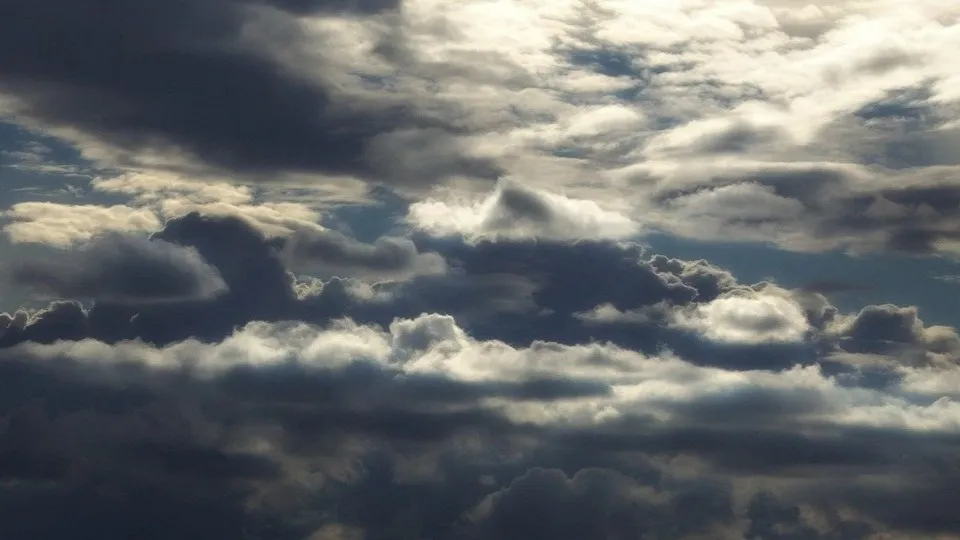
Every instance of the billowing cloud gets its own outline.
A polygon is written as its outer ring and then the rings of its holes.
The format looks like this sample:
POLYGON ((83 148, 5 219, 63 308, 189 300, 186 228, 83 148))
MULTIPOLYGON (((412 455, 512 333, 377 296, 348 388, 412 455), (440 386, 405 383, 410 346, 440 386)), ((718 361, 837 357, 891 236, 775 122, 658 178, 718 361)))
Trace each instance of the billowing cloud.
POLYGON ((802 340, 809 329, 807 318, 799 305, 791 300, 776 296, 752 295, 742 295, 738 294, 718 298, 708 303, 697 306, 696 310, 690 314, 680 314, 678 324, 702 333, 709 339, 722 342, 743 343, 778 342, 794 342, 802 340))

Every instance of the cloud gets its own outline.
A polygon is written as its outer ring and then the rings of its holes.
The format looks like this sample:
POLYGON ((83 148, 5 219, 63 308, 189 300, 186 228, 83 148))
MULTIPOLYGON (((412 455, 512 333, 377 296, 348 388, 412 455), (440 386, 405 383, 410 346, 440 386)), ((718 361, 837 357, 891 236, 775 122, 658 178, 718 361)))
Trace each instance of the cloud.
POLYGON ((5 225, 4 231, 14 242, 46 244, 65 247, 77 242, 86 241, 105 233, 123 233, 152 232, 160 228, 161 222, 155 214, 147 210, 118 205, 109 207, 92 205, 75 205, 39 202, 18 203, 3 214, 11 221, 5 225))
MULTIPOLYGON (((649 231, 721 244, 746 241, 798 252, 883 252, 885 257, 952 254, 958 250, 956 51, 960 8, 943 1, 869 0, 812 5, 787 0, 597 1, 265 0, 113 1, 107 11, 65 1, 0 6, 0 45, 19 54, 0 58, 0 115, 44 137, 45 147, 14 141, 2 150, 17 185, 72 174, 70 200, 28 184, 1 218, 17 252, 5 258, 28 302, 0 319, 0 538, 105 537, 313 540, 609 538, 873 540, 958 537, 960 336, 913 305, 834 303, 830 297, 864 276, 836 276, 791 289, 780 274, 751 285, 706 260, 669 259, 633 244, 649 231)), ((926 275, 951 275, 945 260, 926 275)))
MULTIPOLYGON (((321 194, 323 190, 317 189, 308 190, 310 205, 300 200, 287 201, 276 197, 264 197, 265 190, 226 181, 201 181, 186 179, 178 175, 140 172, 96 178, 90 182, 91 192, 96 195, 119 196, 129 198, 125 205, 132 212, 139 211, 152 213, 165 220, 182 217, 191 213, 218 216, 234 216, 240 218, 270 237, 288 237, 301 230, 318 231, 324 228, 319 224, 323 216, 322 206, 329 204, 321 194)), ((113 208, 124 208, 118 205, 113 208)))
POLYGON ((317 272, 328 277, 333 275, 369 279, 402 280, 420 274, 443 274, 446 270, 446 264, 443 258, 435 253, 419 253, 414 243, 408 239, 382 237, 372 244, 364 244, 336 231, 328 230, 297 233, 288 240, 283 248, 287 266, 295 271, 308 273, 317 272))
POLYGON ((805 314, 797 303, 783 297, 759 295, 738 295, 723 296, 705 304, 698 305, 692 314, 679 314, 677 324, 700 332, 709 339, 724 342, 739 343, 794 342, 802 340, 810 329, 805 314))
MULTIPOLYGON (((416 238, 417 253, 439 253, 449 264, 447 273, 416 275, 406 281, 365 285, 345 278, 297 282, 283 263, 281 247, 241 218, 191 214, 169 221, 147 244, 169 242, 190 248, 217 271, 228 289, 216 298, 170 302, 99 302, 87 309, 64 301, 38 313, 19 312, 4 316, 0 369, 19 391, 0 401, 8 439, 3 476, 18 479, 3 495, 37 503, 93 489, 88 479, 101 477, 112 492, 144 495, 105 503, 137 516, 139 525, 161 519, 135 510, 146 503, 174 508, 184 496, 212 519, 177 517, 164 528, 188 535, 199 528, 229 535, 235 527, 274 527, 274 537, 302 538, 339 531, 377 539, 403 534, 464 538, 496 537, 506 527, 532 527, 547 515, 565 516, 552 526, 570 528, 586 522, 618 530, 739 538, 748 532, 793 530, 826 535, 842 526, 874 531, 951 531, 947 517, 918 512, 889 523, 866 483, 838 494, 838 483, 874 474, 905 487, 921 481, 909 464, 929 465, 956 451, 947 435, 960 418, 945 382, 953 379, 951 329, 924 326, 911 308, 879 307, 858 315, 839 315, 822 295, 764 284, 748 287, 710 263, 645 255, 639 247, 605 242, 498 241, 475 244, 448 239, 416 238), (533 507, 517 506, 510 492, 552 481, 551 497, 524 496, 533 507), (819 501, 831 493, 833 507, 856 509, 838 522, 819 501), (580 500, 599 500, 624 511, 615 519, 580 500), (312 511, 341 500, 336 521, 312 511), (23 488, 39 480, 51 485, 46 495, 23 488), (786 517, 780 508, 804 508, 802 521, 786 517), (417 519, 396 521, 398 507, 417 519), (779 494, 775 504, 764 497, 767 489, 779 494), (906 346, 886 346, 891 336, 906 346)), ((56 514, 29 531, 40 539, 75 525, 67 514, 56 514)), ((102 507, 92 499, 71 511, 96 516, 102 507)), ((105 525, 89 517, 84 530, 101 531, 105 525)), ((925 496, 918 485, 899 496, 925 496)))
MULTIPOLYGON (((379 539, 393 534, 446 535, 453 538, 552 537, 555 530, 670 531, 682 538, 739 538, 748 531, 799 530, 827 535, 849 522, 870 533, 950 533, 949 511, 909 506, 893 519, 870 503, 869 477, 899 483, 902 497, 923 496, 923 472, 910 464, 931 464, 956 452, 952 431, 960 419, 956 403, 936 397, 935 388, 912 385, 914 392, 845 386, 813 366, 769 373, 698 366, 670 354, 646 355, 604 344, 570 346, 542 341, 522 348, 471 337, 449 317, 435 314, 396 320, 386 329, 342 320, 320 327, 296 323, 252 323, 217 342, 183 341, 160 347, 134 342, 64 341, 49 345, 27 343, 0 353, 0 370, 15 390, 3 400, 4 478, 0 496, 40 503, 101 487, 118 496, 90 499, 34 523, 8 505, 0 531, 27 530, 45 539, 84 518, 83 530, 94 534, 109 525, 91 517, 110 507, 136 513, 132 524, 160 526, 186 535, 203 529, 225 535, 233 528, 274 522, 275 537, 305 537, 312 531, 351 531, 379 539), (836 523, 818 496, 852 512, 836 523), (176 511, 176 520, 149 512, 148 500, 176 511), (195 508, 220 510, 181 515, 184 494, 195 508), (384 521, 396 508, 404 508, 414 520, 384 521), (775 509, 804 506, 804 520, 775 509), (340 520, 329 522, 325 512, 336 500, 340 520)), ((935 377, 917 369, 914 379, 935 377)))
POLYGON ((414 227, 436 236, 459 235, 471 240, 504 238, 508 239, 541 238, 549 240, 624 238, 638 234, 637 224, 615 212, 605 210, 591 201, 577 200, 532 189, 513 181, 501 180, 494 192, 482 201, 470 204, 445 202, 433 200, 411 204, 408 220, 414 227))
POLYGON ((950 151, 957 139, 953 65, 946 51, 956 44, 954 6, 878 1, 801 8, 789 2, 734 2, 717 7, 684 2, 666 8, 647 3, 511 2, 494 11, 469 1, 438 12, 429 0, 366 3, 209 0, 189 8, 176 4, 148 16, 134 0, 125 1, 122 17, 102 17, 76 5, 49 13, 24 7, 8 8, 8 20, 37 20, 31 34, 14 27, 5 32, 9 46, 32 54, 0 65, 8 108, 17 120, 78 143, 86 156, 126 173, 183 172, 185 177, 337 185, 362 199, 361 181, 392 187, 418 204, 415 222, 440 234, 507 234, 504 223, 524 222, 525 233, 557 237, 563 223, 587 237, 624 237, 640 226, 700 239, 765 241, 792 250, 955 252, 955 214, 948 207, 907 202, 920 177, 950 188, 957 164, 950 151), (597 205, 611 216, 581 207, 576 213, 594 218, 554 222, 504 203, 474 204, 472 197, 503 176, 521 179, 531 189, 597 205), (53 49, 38 46, 49 34, 72 46, 53 49), (98 40, 87 40, 77 28, 95 28, 98 40), (232 90, 235 80, 247 81, 244 95, 232 90), (123 58, 101 51, 127 49, 123 58), (882 216, 862 208, 875 203, 882 216))
POLYGON ((839 338, 845 350, 852 352, 880 354, 891 354, 905 362, 922 364, 944 362, 954 363, 960 358, 960 337, 954 328, 943 326, 926 326, 919 316, 918 310, 914 307, 904 307, 887 304, 867 306, 855 315, 838 320, 830 328, 830 332, 839 338))
MULTIPOLYGON (((388 100, 360 100, 337 91, 336 73, 312 76, 289 69, 281 58, 295 51, 308 32, 301 21, 309 16, 333 23, 349 17, 385 20, 399 9, 398 2, 259 1, 245 2, 209 0, 196 4, 169 4, 157 11, 136 0, 125 0, 108 14, 66 2, 53 11, 20 3, 4 6, 3 20, 31 21, 29 25, 4 24, 2 46, 29 52, 0 63, 0 91, 12 98, 13 112, 25 121, 31 121, 86 144, 89 152, 118 164, 169 165, 197 164, 260 179, 291 173, 305 172, 370 176, 367 148, 389 133, 426 129, 452 133, 455 128, 388 100), (58 48, 44 46, 56 38, 58 48)), ((447 156, 453 171, 479 166, 447 156)), ((336 39, 311 36, 329 43, 336 39)))
POLYGON ((680 537, 721 532, 733 518, 729 493, 720 486, 703 485, 699 493, 695 488, 687 492, 674 493, 661 491, 631 477, 602 469, 583 469, 569 479, 563 471, 552 469, 533 469, 513 480, 510 485, 484 499, 472 515, 478 523, 479 539, 546 539, 568 534, 583 538, 595 537, 598 531, 610 538, 660 534, 663 522, 677 523, 679 529, 672 532, 680 537), (675 514, 684 512, 683 518, 675 514), (698 505, 706 506, 696 511, 698 505))
POLYGON ((134 236, 109 235, 99 237, 73 249, 50 253, 31 259, 12 262, 5 271, 15 285, 34 289, 41 294, 62 298, 83 299, 111 302, 147 302, 179 300, 212 297, 225 292, 226 285, 217 270, 209 264, 194 250, 163 241, 134 236))

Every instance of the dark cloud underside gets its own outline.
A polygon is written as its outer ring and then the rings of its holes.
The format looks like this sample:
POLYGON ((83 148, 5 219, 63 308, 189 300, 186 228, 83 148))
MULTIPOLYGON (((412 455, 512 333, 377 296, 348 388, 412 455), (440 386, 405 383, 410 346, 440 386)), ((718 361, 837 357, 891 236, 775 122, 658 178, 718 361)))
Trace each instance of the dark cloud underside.
MULTIPOLYGON (((135 0, 114 0, 90 3, 5 0, 0 6, 0 48, 17 54, 5 54, 0 62, 0 91, 13 96, 21 114, 46 126, 76 129, 86 138, 136 155, 142 151, 184 152, 209 165, 224 168, 242 176, 269 179, 276 173, 303 172, 369 175, 373 171, 367 160, 367 146, 380 135, 401 131, 444 127, 406 107, 366 103, 350 98, 341 103, 318 79, 294 72, 269 57, 272 44, 244 41, 243 31, 254 20, 253 9, 267 5, 300 14, 346 13, 366 17, 399 9, 399 2, 364 0, 353 1, 305 0, 176 0, 158 3, 135 0)), ((295 42, 301 32, 294 20, 279 18, 277 31, 295 42)), ((488 165, 463 162, 461 166, 491 169, 488 165)), ((324 66, 314 66, 322 79, 324 66)))

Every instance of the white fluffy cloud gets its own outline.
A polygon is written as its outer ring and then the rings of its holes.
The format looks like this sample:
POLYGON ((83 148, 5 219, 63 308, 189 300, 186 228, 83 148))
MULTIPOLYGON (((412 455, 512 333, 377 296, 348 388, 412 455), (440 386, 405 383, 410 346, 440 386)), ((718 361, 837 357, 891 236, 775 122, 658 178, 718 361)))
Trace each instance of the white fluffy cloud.
POLYGON ((758 294, 735 294, 718 298, 708 303, 696 307, 692 313, 680 313, 676 322, 679 326, 696 330, 709 339, 721 342, 751 344, 770 342, 797 342, 802 340, 810 329, 807 319, 800 305, 790 299, 777 296, 758 294))
POLYGON ((416 203, 411 206, 407 220, 414 227, 436 236, 459 235, 471 240, 499 238, 513 239, 538 238, 557 240, 623 238, 638 234, 638 227, 633 221, 616 212, 604 209, 592 201, 579 200, 531 189, 514 181, 501 181, 493 192, 484 200, 472 202, 462 202, 431 200, 416 203))
POLYGON ((121 205, 108 206, 86 205, 75 205, 41 202, 18 203, 8 210, 3 215, 11 221, 3 228, 13 242, 40 243, 61 246, 66 246, 76 242, 85 241, 102 234, 111 232, 132 233, 144 233, 156 231, 162 223, 152 211, 121 205))

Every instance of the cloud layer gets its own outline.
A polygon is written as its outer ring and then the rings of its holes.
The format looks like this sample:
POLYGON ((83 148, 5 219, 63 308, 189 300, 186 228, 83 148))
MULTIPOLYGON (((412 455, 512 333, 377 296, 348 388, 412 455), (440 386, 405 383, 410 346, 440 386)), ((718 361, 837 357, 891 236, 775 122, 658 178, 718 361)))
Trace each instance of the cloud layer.
POLYGON ((606 242, 418 240, 414 253, 432 253, 447 269, 388 281, 367 281, 363 264, 378 272, 386 267, 375 249, 354 251, 340 236, 320 237, 315 257, 342 271, 322 279, 297 277, 283 262, 288 247, 241 218, 190 214, 170 221, 150 239, 107 236, 82 247, 90 263, 43 270, 68 283, 51 289, 60 296, 97 300, 89 309, 63 300, 40 312, 4 315, 0 370, 13 391, 1 400, 3 534, 12 538, 54 538, 78 529, 92 535, 147 529, 157 538, 204 534, 218 539, 250 534, 280 538, 554 538, 565 530, 596 539, 656 535, 674 538, 902 538, 958 534, 951 497, 960 413, 956 389, 960 339, 953 328, 925 325, 914 307, 870 306, 857 313, 840 313, 822 294, 764 283, 746 285, 705 261, 685 261, 644 253, 640 247, 606 242), (156 288, 187 269, 212 269, 226 288, 211 298, 158 295, 156 288), (41 518, 26 511, 27 506, 63 509, 41 518), (156 278, 137 281, 135 267, 145 263, 156 278))

